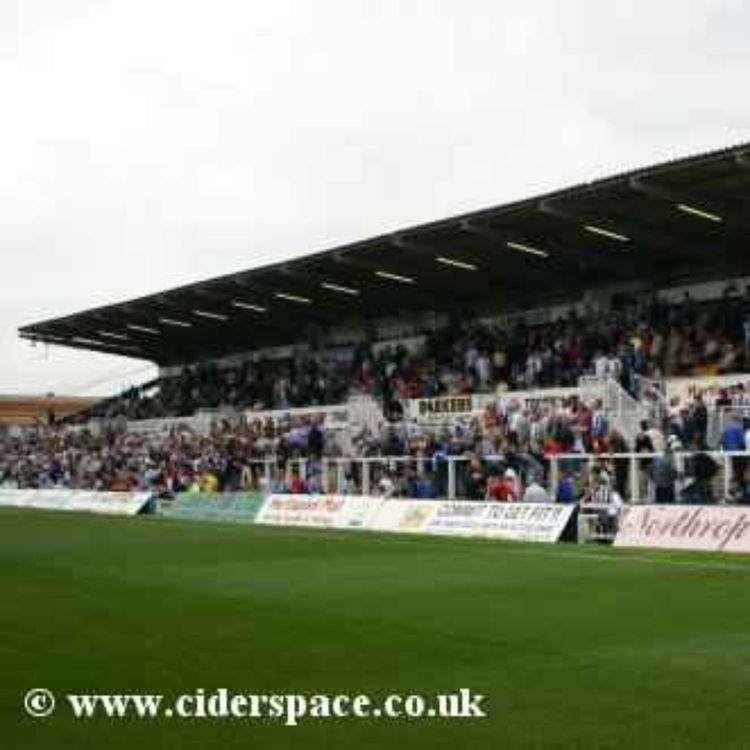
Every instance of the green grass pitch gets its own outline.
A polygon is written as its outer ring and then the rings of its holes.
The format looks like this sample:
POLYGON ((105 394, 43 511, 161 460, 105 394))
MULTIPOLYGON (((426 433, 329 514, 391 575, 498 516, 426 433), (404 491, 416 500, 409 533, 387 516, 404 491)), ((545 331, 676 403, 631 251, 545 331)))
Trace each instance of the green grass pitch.
POLYGON ((128 519, 6 509, 0 513, 0 748, 100 748, 104 750, 160 748, 404 748, 417 749, 530 748, 744 749, 750 747, 750 559, 746 557, 519 544, 199 523, 145 517, 128 519), (433 693, 466 687, 486 695, 489 718, 464 720, 303 720, 297 727, 240 719, 73 720, 67 712, 36 721, 24 715, 21 703, 24 692, 36 686, 63 692, 176 694, 224 687, 243 692, 433 693))

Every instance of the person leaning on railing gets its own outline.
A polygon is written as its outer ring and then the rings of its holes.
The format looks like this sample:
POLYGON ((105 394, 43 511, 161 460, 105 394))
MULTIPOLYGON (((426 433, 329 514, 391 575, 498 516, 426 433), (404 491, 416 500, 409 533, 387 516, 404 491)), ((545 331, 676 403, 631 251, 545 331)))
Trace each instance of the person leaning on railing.
POLYGON ((675 502, 675 484, 678 477, 678 473, 675 464, 673 450, 674 444, 670 438, 663 453, 655 457, 651 463, 649 473, 655 489, 655 500, 657 504, 671 504, 675 502))
MULTIPOLYGON (((729 452, 744 452, 746 449, 745 432, 740 414, 732 411, 722 432, 720 443, 722 450, 729 452)), ((731 460, 732 468, 732 479, 736 488, 741 489, 743 485, 746 460, 743 456, 733 456, 731 460)))
POLYGON ((713 458, 702 450, 701 445, 696 438, 691 445, 691 449, 695 451, 689 455, 685 463, 685 472, 686 484, 681 494, 681 501, 689 504, 700 505, 713 504, 715 500, 712 488, 712 481, 719 470, 719 466, 713 458))

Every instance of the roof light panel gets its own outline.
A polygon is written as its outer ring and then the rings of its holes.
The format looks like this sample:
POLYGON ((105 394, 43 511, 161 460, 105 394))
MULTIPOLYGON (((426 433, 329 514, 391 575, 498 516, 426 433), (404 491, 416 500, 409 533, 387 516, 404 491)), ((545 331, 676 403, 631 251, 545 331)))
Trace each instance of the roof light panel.
POLYGON ((313 300, 309 298, 283 292, 278 292, 274 294, 275 298, 296 303, 303 304, 312 304, 313 300))
POLYGON ((361 292, 357 289, 353 288, 344 286, 337 284, 327 282, 321 283, 321 287, 327 290, 344 294, 351 296, 358 296, 361 292))
POLYGON ((157 329, 149 327, 136 324, 127 324, 127 328, 131 330, 152 334, 159 335, 160 331, 157 329))
POLYGON ((239 309, 252 311, 259 313, 267 313, 267 308, 262 306, 238 300, 232 300, 230 304, 234 307, 239 309))
POLYGON ((129 340, 129 335, 123 334, 102 330, 96 331, 100 336, 113 339, 120 340, 129 340))
POLYGON ((478 267, 474 264, 448 257, 443 256, 439 256, 435 259, 440 264, 463 270, 472 271, 477 271, 478 267))
POLYGON ((585 228, 588 232, 624 243, 630 242, 631 238, 622 234, 594 225, 586 225, 585 228))
POLYGON ((191 328, 193 324, 189 322, 184 321, 170 318, 159 318, 159 322, 169 326, 187 328, 191 328))
POLYGON ((505 245, 509 248, 524 253, 546 258, 549 257, 549 253, 546 251, 527 244, 512 241, 508 241, 505 245))
POLYGON ((415 284, 416 282, 414 278, 403 276, 401 275, 383 271, 376 271, 375 275, 383 279, 395 281, 402 284, 415 284))
POLYGON ((226 315, 214 312, 197 309, 193 309, 193 314, 200 317, 221 322, 225 322, 228 320, 228 316, 226 315))
POLYGON ((697 207, 687 204, 678 204, 677 209, 684 213, 716 223, 723 223, 723 218, 718 215, 697 207))

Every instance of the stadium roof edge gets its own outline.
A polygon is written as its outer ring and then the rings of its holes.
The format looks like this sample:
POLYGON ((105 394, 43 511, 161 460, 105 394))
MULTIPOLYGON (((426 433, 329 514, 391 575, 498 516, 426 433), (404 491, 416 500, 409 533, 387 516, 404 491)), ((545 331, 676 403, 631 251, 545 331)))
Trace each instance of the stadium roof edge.
POLYGON ((566 283, 574 294, 584 283, 591 287, 609 280, 687 275, 702 272, 712 276, 746 269, 740 240, 750 233, 742 208, 750 209, 750 142, 640 168, 500 205, 408 227, 303 256, 176 287, 164 291, 25 326, 18 333, 26 339, 146 359, 165 364, 286 342, 308 324, 331 325, 344 317, 359 318, 440 306, 459 308, 493 306, 512 308, 528 304, 533 289, 564 291, 566 283), (716 252, 705 265, 687 251, 711 245, 716 252), (452 266, 450 279, 437 271, 435 259, 452 266), (623 244, 639 249, 626 263, 622 261, 623 244), (325 304, 309 296, 323 288, 327 291, 325 304), (720 215, 714 207, 735 207, 731 217, 720 215), (457 283, 456 272, 482 269, 487 273, 463 275, 457 283), (232 321, 240 308, 244 315, 239 324, 232 321), (348 290, 346 302, 333 292, 348 290), (482 231, 472 233, 479 221, 482 231))

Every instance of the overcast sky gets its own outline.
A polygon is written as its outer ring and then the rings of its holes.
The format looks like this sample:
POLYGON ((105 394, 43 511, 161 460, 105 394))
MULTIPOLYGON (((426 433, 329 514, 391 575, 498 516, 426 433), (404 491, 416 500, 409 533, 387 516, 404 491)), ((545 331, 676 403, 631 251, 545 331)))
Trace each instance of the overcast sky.
POLYGON ((279 259, 289 258, 406 225, 492 205, 629 168, 750 140, 750 4, 745 0, 629 0, 267 0, 1 0, 0 17, 0 393, 105 393, 145 375, 141 361, 27 345, 17 339, 17 326, 279 259))

